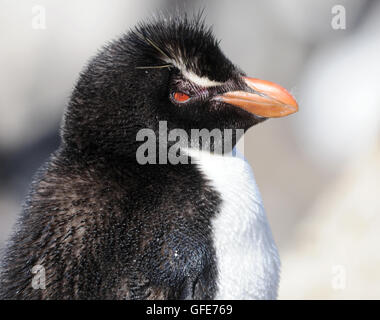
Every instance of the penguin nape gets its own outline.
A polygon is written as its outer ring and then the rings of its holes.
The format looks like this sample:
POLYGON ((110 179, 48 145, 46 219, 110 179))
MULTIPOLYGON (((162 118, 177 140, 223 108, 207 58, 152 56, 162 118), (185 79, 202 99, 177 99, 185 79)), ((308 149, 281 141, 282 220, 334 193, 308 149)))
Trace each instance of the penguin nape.
POLYGON ((91 61, 79 77, 65 114, 61 132, 61 145, 36 175, 13 235, 9 241, 3 258, 0 280, 0 299, 275 299, 277 295, 280 261, 251 168, 242 157, 216 153, 212 147, 221 141, 213 141, 209 152, 190 148, 179 151, 189 155, 192 161, 187 164, 139 164, 135 153, 143 142, 137 141, 136 136, 141 129, 149 129, 159 135, 159 123, 165 120, 168 130, 179 128, 190 135, 192 129, 245 130, 270 117, 281 117, 298 111, 297 103, 286 90, 270 82, 249 78, 225 57, 211 31, 200 17, 191 18, 185 16, 160 18, 141 24, 117 40, 108 44, 91 61), (44 272, 44 286, 33 289, 36 265, 44 272))

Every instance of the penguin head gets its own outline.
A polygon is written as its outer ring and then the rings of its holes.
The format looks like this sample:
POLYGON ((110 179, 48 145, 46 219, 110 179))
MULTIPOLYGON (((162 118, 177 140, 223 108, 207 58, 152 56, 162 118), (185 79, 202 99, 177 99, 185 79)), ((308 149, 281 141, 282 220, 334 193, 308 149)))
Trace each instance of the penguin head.
POLYGON ((92 59, 87 67, 82 73, 73 93, 66 112, 63 130, 63 140, 66 145, 82 151, 123 154, 136 148, 136 133, 142 129, 150 129, 158 133, 160 121, 166 121, 168 130, 181 129, 189 133, 193 129, 223 130, 228 129, 241 129, 245 130, 270 117, 282 117, 297 111, 298 107, 293 97, 284 89, 273 83, 248 77, 224 55, 210 28, 206 27, 201 17, 189 18, 185 16, 162 18, 140 24, 134 29, 117 40, 106 45, 97 56, 92 59))

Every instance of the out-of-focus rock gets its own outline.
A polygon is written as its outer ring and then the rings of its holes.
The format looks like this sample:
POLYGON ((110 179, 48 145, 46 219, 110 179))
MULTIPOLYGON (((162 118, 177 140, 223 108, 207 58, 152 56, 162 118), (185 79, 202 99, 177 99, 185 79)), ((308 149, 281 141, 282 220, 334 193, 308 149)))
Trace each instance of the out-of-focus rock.
POLYGON ((374 2, 371 9, 362 21, 358 28, 354 30, 352 21, 347 20, 346 30, 331 31, 344 35, 344 39, 327 42, 316 50, 309 61, 304 74, 299 80, 299 92, 298 99, 300 106, 300 112, 294 119, 298 142, 316 165, 326 170, 335 170, 340 168, 343 163, 372 145, 380 132, 380 93, 379 89, 380 67, 379 53, 380 49, 380 2, 374 2))
POLYGON ((57 1, 41 0, 35 3, 25 0, 18 1, 6 1, 0 4, 0 36, 2 40, 2 48, 0 52, 0 148, 11 151, 18 148, 24 144, 32 142, 53 128, 61 117, 71 91, 79 73, 90 57, 95 55, 100 47, 110 40, 127 31, 138 19, 147 14, 146 8, 154 9, 158 5, 162 5, 162 1, 145 0, 139 1, 109 0, 57 1), (44 29, 33 29, 33 19, 44 12, 46 25, 44 29), (32 10, 37 7, 45 11, 32 10))
POLYGON ((0 255, 5 243, 5 242, 9 235, 12 229, 12 226, 16 220, 16 216, 7 214, 9 212, 16 212, 21 210, 17 204, 17 200, 13 199, 13 195, 8 193, 3 193, 0 197, 0 215, 1 219, 0 230, 0 255))
POLYGON ((378 299, 380 295, 380 244, 379 240, 380 220, 380 144, 376 144, 374 148, 358 157, 346 167, 342 175, 320 197, 311 211, 295 231, 293 241, 294 246, 290 243, 288 249, 282 253, 282 277, 280 289, 280 298, 285 299, 378 299))

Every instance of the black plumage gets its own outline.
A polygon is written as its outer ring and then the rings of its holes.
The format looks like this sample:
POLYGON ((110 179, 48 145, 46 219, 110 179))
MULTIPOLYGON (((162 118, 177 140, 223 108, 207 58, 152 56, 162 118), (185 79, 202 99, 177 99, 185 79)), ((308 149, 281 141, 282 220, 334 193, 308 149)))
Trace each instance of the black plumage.
POLYGON ((215 296, 217 273, 209 226, 221 203, 218 193, 210 187, 194 165, 139 165, 136 161, 136 133, 143 128, 149 128, 157 132, 159 120, 167 121, 168 129, 183 128, 189 132, 191 128, 241 128, 246 129, 264 119, 246 111, 208 99, 214 95, 245 86, 240 77, 244 74, 224 56, 212 34, 200 18, 168 17, 141 24, 119 39, 108 44, 92 59, 79 78, 66 111, 61 133, 61 145, 36 175, 14 233, 8 244, 2 263, 0 283, 0 299, 175 299, 179 298, 210 299, 215 296), (204 89, 192 84, 182 76, 180 70, 168 62, 168 58, 176 60, 180 57, 190 71, 226 85, 204 89), (32 289, 32 267, 40 264, 46 269, 46 290, 32 289), (174 90, 187 91, 195 97, 187 106, 176 105, 170 98, 174 90))

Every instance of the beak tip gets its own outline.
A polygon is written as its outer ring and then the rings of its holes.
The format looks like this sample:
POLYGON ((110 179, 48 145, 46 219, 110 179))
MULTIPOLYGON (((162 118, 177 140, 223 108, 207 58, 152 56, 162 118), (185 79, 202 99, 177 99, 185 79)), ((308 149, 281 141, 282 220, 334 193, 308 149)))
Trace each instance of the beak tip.
POLYGON ((299 111, 299 107, 297 101, 296 103, 296 100, 294 104, 289 106, 291 111, 289 114, 291 114, 295 113, 299 111))
POLYGON ((246 77, 242 77, 249 88, 262 93, 267 97, 267 101, 265 101, 267 108, 273 110, 268 110, 268 117, 283 117, 298 112, 299 108, 296 99, 286 89, 275 83, 263 80, 246 77))

